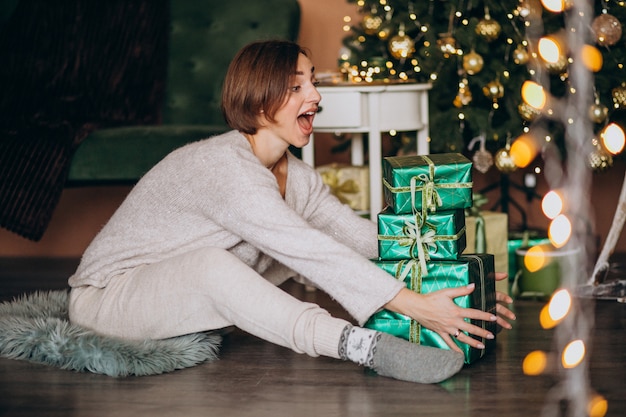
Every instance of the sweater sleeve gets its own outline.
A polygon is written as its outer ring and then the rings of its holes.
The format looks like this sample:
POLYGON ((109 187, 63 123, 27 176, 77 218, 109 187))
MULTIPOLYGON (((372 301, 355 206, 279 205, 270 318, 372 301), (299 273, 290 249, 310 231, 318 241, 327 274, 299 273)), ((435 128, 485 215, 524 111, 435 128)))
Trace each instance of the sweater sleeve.
MULTIPOLYGON (((336 300, 361 324, 395 296, 405 286, 380 269, 355 249, 356 241, 338 237, 354 224, 353 213, 347 213, 342 205, 323 200, 333 197, 323 190, 323 184, 296 162, 289 161, 287 194, 295 206, 291 208, 281 196, 274 176, 253 156, 241 155, 233 161, 212 163, 213 175, 209 178, 220 178, 213 183, 209 194, 201 182, 195 182, 200 188, 190 191, 195 195, 203 195, 202 204, 207 216, 222 227, 246 241, 274 259, 310 280, 336 300), (327 212, 333 208, 337 210, 336 217, 348 220, 342 225, 343 220, 333 220, 342 227, 333 228, 330 224, 320 230, 304 218, 311 216, 317 224, 330 217, 327 212)), ((361 232, 364 238, 369 232, 361 232)), ((366 227, 362 230, 372 230, 366 227)))

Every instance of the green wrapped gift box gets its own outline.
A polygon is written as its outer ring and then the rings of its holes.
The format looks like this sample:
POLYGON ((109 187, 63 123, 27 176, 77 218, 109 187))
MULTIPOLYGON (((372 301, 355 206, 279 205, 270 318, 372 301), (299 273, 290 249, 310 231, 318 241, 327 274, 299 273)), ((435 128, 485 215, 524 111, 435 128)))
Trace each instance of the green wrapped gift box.
MULTIPOLYGON (((402 279, 409 289, 421 293, 428 293, 447 288, 465 286, 475 282, 476 288, 470 295, 456 298, 454 302, 461 307, 478 309, 496 314, 494 257, 490 254, 477 254, 475 255, 461 255, 458 260, 431 261, 427 265, 427 273, 422 274, 418 262, 414 260, 390 261, 372 261, 378 266, 398 279, 402 279)), ((418 322, 404 315, 384 309, 370 317, 366 323, 365 327, 391 334, 414 343, 445 349, 451 349, 437 333, 421 326, 418 322)), ((487 350, 492 349, 496 339, 489 340, 472 336, 483 343, 487 348, 483 350, 471 347, 454 339, 465 355, 465 363, 470 364, 483 357, 487 350)), ((496 335, 496 323, 471 320, 472 324, 486 329, 496 335)))
POLYGON ((426 261, 431 260, 456 259, 462 253, 466 246, 465 225, 465 215, 463 209, 451 210, 443 210, 429 215, 425 222, 419 214, 396 214, 387 206, 378 216, 378 237, 379 259, 384 260, 399 260, 423 257, 426 261))
POLYGON ((468 208, 472 206, 472 181, 471 170, 472 164, 464 155, 457 153, 387 157, 383 159, 383 181, 385 202, 397 214, 406 214, 421 210, 423 216, 438 210, 468 208))

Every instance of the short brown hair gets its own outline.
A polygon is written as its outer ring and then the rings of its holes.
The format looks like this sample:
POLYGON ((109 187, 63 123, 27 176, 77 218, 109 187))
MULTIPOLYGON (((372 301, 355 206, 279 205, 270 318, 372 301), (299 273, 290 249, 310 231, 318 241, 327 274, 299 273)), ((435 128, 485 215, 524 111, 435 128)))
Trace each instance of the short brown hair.
POLYGON ((300 54, 308 55, 306 50, 294 42, 278 40, 252 42, 239 51, 230 64, 223 83, 221 108, 226 122, 232 128, 248 134, 255 134, 259 126, 258 115, 262 110, 269 121, 273 121, 277 110, 281 107, 289 90, 289 85, 297 69, 297 61, 300 54))

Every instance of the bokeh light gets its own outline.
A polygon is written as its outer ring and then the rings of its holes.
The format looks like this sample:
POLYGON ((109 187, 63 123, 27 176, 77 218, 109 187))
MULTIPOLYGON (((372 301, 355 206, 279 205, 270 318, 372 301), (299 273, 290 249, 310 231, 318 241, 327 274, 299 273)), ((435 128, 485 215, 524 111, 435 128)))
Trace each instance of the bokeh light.
POLYGON ((563 0, 541 0, 541 2, 544 8, 549 11, 556 13, 562 12, 564 10, 565 6, 565 1, 563 0))
POLYGON ((571 222, 569 220, 564 214, 560 214, 552 220, 549 226, 548 232, 548 236, 551 242, 556 248, 560 248, 564 246, 568 241, 571 236, 572 228, 571 222))
POLYGON ((556 64, 561 58, 563 54, 563 48, 555 37, 549 35, 541 38, 538 43, 538 51, 541 58, 548 63, 552 64, 556 64))
POLYGON ((549 305, 547 303, 541 310, 540 312, 539 319, 540 324, 542 328, 547 330, 553 328, 559 323, 553 319, 550 315, 549 309, 549 305))
POLYGON ((543 373, 546 367, 548 362, 546 353, 542 351, 532 351, 524 358, 522 366, 524 374, 527 375, 534 376, 539 375, 543 373))
POLYGON ((602 53, 595 47, 591 45, 582 45, 581 56, 583 63, 587 69, 593 72, 597 72, 600 71, 603 65, 603 60, 602 53))
POLYGON ((570 294, 567 289, 562 289, 555 292, 552 296, 550 301, 548 305, 548 309, 551 319, 557 322, 561 321, 568 313, 571 307, 572 303, 572 299, 570 294))
POLYGON ((556 191, 552 190, 545 194, 542 200, 542 210, 548 219, 553 219, 562 213, 564 205, 563 199, 560 194, 556 191))
POLYGON ((535 272, 539 270, 545 266, 547 258, 546 253, 543 245, 537 245, 532 247, 527 250, 524 256, 524 265, 526 269, 530 272, 535 272))
POLYGON ((604 417, 608 410, 608 403, 606 399, 602 396, 596 393, 589 401, 588 406, 588 413, 589 417, 604 417))
POLYGON ((526 81, 522 84, 521 91, 522 99, 529 105, 535 109, 540 110, 544 108, 546 104, 547 100, 547 96, 542 86, 533 81, 526 81))
POLYGON ((615 123, 610 123, 603 129, 600 135, 603 144, 606 149, 611 153, 615 155, 619 153, 623 150, 626 139, 625 133, 621 127, 615 123))
POLYGON ((579 339, 571 342, 564 348, 562 355, 562 363, 564 367, 569 369, 573 368, 577 366, 581 363, 584 358, 585 354, 585 346, 583 341, 579 339))
POLYGON ((539 149, 532 135, 528 134, 523 134, 516 139, 511 146, 510 155, 513 162, 517 167, 524 168, 530 164, 535 158, 539 149))

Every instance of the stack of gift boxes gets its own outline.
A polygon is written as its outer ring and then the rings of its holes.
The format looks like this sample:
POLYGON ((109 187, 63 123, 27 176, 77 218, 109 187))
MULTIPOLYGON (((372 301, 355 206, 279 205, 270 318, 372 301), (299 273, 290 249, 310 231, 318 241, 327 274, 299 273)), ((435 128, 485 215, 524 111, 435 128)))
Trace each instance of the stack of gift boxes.
MULTIPOLYGON (((466 245, 465 226, 465 209, 472 207, 472 195, 471 162, 460 153, 390 157, 383 159, 383 181, 386 207, 378 215, 378 238, 379 258, 372 262, 396 278, 405 282, 408 288, 419 293, 428 293, 441 289, 475 284, 475 289, 471 295, 456 298, 454 302, 461 307, 478 309, 495 314, 495 285, 494 256, 490 254, 463 254, 466 245)), ((386 310, 381 310, 372 316, 364 326, 401 337, 415 343, 448 349, 447 345, 437 333, 421 326, 418 322, 404 315, 386 310)), ((463 351, 466 363, 473 363, 485 354, 485 350, 473 348, 454 339, 463 351)), ((475 325, 485 328, 495 334, 495 322, 471 321, 475 325)), ((481 339, 487 350, 492 349, 493 341, 481 339)))

